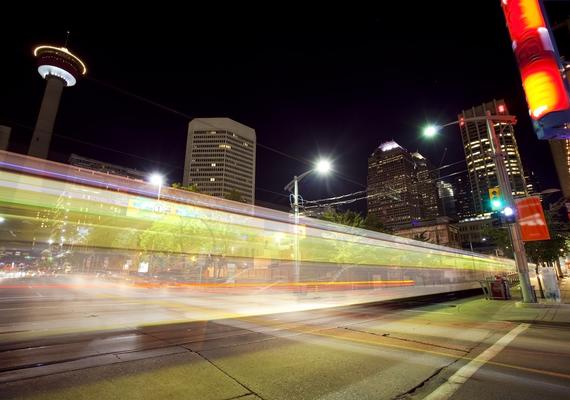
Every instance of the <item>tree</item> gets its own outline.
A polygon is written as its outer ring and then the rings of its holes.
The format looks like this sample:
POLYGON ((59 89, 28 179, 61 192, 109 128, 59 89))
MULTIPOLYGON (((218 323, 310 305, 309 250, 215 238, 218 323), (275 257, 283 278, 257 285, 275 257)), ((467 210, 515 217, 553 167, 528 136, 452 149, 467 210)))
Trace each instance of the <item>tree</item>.
POLYGON ((550 240, 529 242, 525 243, 525 250, 530 261, 537 264, 543 263, 548 264, 555 263, 561 255, 569 251, 569 247, 566 238, 559 234, 554 233, 550 240))
POLYGON ((197 185, 197 184, 184 185, 178 182, 174 182, 176 183, 172 183, 171 187, 182 190, 198 193, 200 193, 200 191, 197 185))
POLYGON ((245 202, 240 192, 234 189, 231 190, 224 195, 224 199, 229 200, 241 202, 245 202))
POLYGON ((352 227, 361 228, 365 228, 365 220, 360 213, 354 211, 348 210, 344 212, 339 212, 335 210, 328 210, 323 213, 320 219, 335 223, 352 227))
POLYGON ((514 256, 511 246, 511 243, 509 233, 506 227, 502 228, 496 228, 488 226, 483 230, 482 234, 490 243, 494 244, 497 248, 501 250, 506 257, 513 258, 514 256))
POLYGON ((388 228, 381 222, 377 216, 370 214, 364 219, 361 214, 357 212, 349 210, 343 212, 339 212, 335 210, 330 210, 325 212, 324 212, 320 219, 348 226, 365 229, 378 232, 392 234, 392 230, 388 228))
POLYGON ((392 230, 384 225, 376 215, 372 214, 368 214, 364 221, 364 225, 365 229, 366 229, 383 233, 392 234, 393 232, 392 230))

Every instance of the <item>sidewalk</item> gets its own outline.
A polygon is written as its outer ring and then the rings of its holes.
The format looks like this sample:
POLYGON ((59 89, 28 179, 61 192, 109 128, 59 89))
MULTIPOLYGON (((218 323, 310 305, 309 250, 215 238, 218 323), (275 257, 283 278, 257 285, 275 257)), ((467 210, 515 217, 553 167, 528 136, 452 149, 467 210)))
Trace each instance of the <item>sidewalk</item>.
POLYGON ((556 303, 538 298, 538 304, 527 304, 520 302, 516 302, 516 307, 520 308, 529 309, 542 310, 537 320, 538 321, 547 321, 551 322, 568 323, 570 327, 570 277, 561 278, 560 283, 561 303, 556 303))

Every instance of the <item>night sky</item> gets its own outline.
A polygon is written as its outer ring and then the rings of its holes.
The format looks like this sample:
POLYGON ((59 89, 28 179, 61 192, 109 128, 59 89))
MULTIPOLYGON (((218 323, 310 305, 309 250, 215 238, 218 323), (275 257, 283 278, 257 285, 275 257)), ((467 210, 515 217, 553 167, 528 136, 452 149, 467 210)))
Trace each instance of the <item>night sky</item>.
MULTIPOLYGON (((31 51, 36 44, 63 45, 66 30, 71 30, 69 48, 87 62, 88 76, 75 87, 64 90, 49 158, 65 162, 71 152, 96 159, 150 171, 159 170, 167 174, 171 182, 182 180, 188 118, 227 116, 256 129, 258 142, 294 157, 290 159, 258 146, 257 155, 257 199, 277 203, 287 202, 282 188, 293 176, 310 168, 309 161, 324 155, 333 159, 337 175, 324 179, 312 177, 302 184, 301 191, 307 200, 364 189, 368 157, 381 142, 393 139, 410 150, 418 150, 438 165, 445 147, 449 148, 444 164, 464 159, 458 128, 448 128, 439 140, 428 143, 418 137, 426 121, 445 123, 454 119, 461 110, 495 98, 505 98, 510 111, 520 119, 516 131, 524 165, 537 173, 543 188, 559 187, 547 143, 538 141, 532 131, 518 73, 498 0, 403 2, 384 8, 344 8, 308 9, 288 3, 274 3, 270 9, 219 6, 208 10, 193 7, 154 9, 123 12, 111 9, 83 10, 81 14, 58 16, 47 11, 40 16, 14 15, 15 27, 4 24, 0 29, 3 42, 0 107, 0 123, 13 126, 11 150, 26 153, 45 84, 37 72, 31 51)), ((550 1, 548 7, 551 21, 562 21, 570 15, 570 2, 550 1)), ((568 31, 561 30, 561 52, 570 55, 568 31)))

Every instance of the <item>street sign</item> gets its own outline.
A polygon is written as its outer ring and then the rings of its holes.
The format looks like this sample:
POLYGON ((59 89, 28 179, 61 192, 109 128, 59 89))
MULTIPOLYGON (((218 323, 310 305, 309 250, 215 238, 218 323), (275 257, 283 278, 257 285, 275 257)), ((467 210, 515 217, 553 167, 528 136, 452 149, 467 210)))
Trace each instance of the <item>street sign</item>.
POLYGON ((550 238, 549 232, 542 206, 541 201, 539 197, 528 197, 515 200, 518 212, 518 220, 521 230, 523 242, 534 241, 549 240, 550 238))

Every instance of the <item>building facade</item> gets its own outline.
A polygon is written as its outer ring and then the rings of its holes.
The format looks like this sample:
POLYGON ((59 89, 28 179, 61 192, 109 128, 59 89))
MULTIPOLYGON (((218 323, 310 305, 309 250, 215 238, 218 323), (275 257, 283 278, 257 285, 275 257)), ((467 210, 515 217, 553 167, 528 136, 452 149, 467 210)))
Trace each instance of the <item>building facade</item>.
POLYGON ((228 118, 196 118, 189 123, 183 181, 184 185, 195 184, 200 192, 218 197, 224 197, 231 192, 238 192, 245 203, 254 204, 255 195, 256 134, 254 129, 228 118))
MULTIPOLYGON (((468 176, 470 182, 473 212, 476 216, 491 211, 488 192, 489 188, 498 186, 495 163, 492 154, 491 140, 485 120, 477 121, 467 121, 473 117, 484 117, 489 110, 492 115, 508 115, 508 110, 504 100, 494 100, 464 111, 458 116, 464 150, 467 164, 468 176)), ((505 157, 505 163, 511 186, 513 197, 523 197, 528 195, 522 164, 515 136, 514 123, 502 122, 493 123, 505 157)))
POLYGON ((473 198, 471 192, 471 188, 467 171, 465 171, 450 177, 450 181, 453 187, 454 191, 455 207, 458 219, 464 219, 475 215, 473 203, 473 198))
POLYGON ((532 170, 525 168, 525 180, 527 188, 528 195, 531 196, 541 196, 540 192, 542 191, 541 186, 537 176, 532 170))
POLYGON ((458 228, 454 225, 452 225, 452 220, 447 217, 439 217, 432 220, 427 220, 419 222, 416 226, 399 229, 394 232, 395 235, 411 239, 454 248, 461 248, 458 228))
POLYGON ((68 161, 70 165, 81 168, 95 171, 107 174, 125 177, 132 179, 140 180, 144 181, 147 180, 147 175, 145 172, 130 168, 83 157, 72 153, 68 161))
POLYGON ((558 178, 564 198, 570 199, 570 140, 550 140, 549 142, 558 178))
POLYGON ((438 195, 437 182, 439 175, 438 171, 429 160, 422 156, 419 152, 411 153, 415 164, 415 177, 417 188, 417 194, 419 202, 421 218, 423 220, 436 218, 441 215, 441 209, 438 195))
POLYGON ((464 250, 474 251, 479 253, 495 255, 503 255, 503 252, 497 248, 497 244, 493 242, 492 238, 489 236, 489 232, 494 229, 492 225, 492 219, 488 216, 480 216, 476 217, 468 218, 459 222, 456 226, 459 232, 459 240, 464 250))
POLYGON ((438 195, 440 203, 441 215, 446 216, 452 219, 457 219, 456 203, 455 198, 455 190, 452 184, 448 182, 442 181, 437 181, 437 185, 438 195))
POLYGON ((382 144, 374 151, 368 161, 368 175, 367 179, 368 201, 368 214, 376 216, 387 228, 405 227, 416 224, 425 219, 431 219, 437 217, 439 211, 436 184, 433 178, 433 169, 425 158, 418 153, 410 153, 393 140, 382 144))

